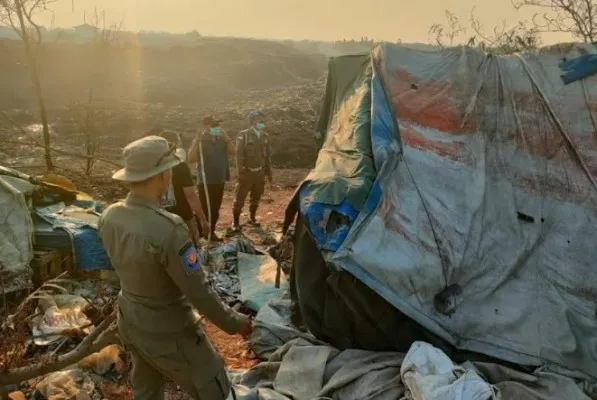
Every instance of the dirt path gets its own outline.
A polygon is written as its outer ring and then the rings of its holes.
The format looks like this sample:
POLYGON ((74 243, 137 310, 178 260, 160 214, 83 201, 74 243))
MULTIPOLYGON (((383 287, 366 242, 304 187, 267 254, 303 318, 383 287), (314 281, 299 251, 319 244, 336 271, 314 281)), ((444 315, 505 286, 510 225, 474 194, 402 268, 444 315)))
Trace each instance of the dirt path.
MULTIPOLYGON (((308 170, 296 169, 274 170, 274 184, 267 186, 258 214, 263 230, 271 234, 281 231, 282 224, 286 207, 297 186, 307 174, 308 170)), ((219 352, 226 361, 228 368, 234 368, 245 369, 255 364, 255 360, 240 337, 228 335, 207 321, 207 331, 219 352)), ((226 187, 218 229, 220 231, 224 230, 232 224, 232 205, 234 198, 234 183, 230 182, 226 187)), ((263 238, 245 229, 245 234, 256 244, 263 245, 263 238)), ((243 215, 241 223, 246 220, 247 216, 243 215)))

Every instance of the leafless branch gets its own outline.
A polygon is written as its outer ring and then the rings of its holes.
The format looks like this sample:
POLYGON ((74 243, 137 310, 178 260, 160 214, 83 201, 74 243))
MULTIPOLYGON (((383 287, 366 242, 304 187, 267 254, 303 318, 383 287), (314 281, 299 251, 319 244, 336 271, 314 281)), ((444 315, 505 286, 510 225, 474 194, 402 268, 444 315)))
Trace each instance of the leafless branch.
POLYGON ((12 385, 57 371, 75 363, 92 354, 97 352, 110 345, 118 343, 117 328, 115 323, 116 317, 116 311, 113 311, 109 316, 104 319, 85 339, 71 351, 52 360, 44 360, 34 364, 5 371, 0 371, 0 386, 12 385))
MULTIPOLYGON (((484 51, 488 51, 494 53, 510 53, 537 48, 540 43, 537 29, 534 27, 528 27, 528 24, 520 22, 512 27, 508 25, 506 21, 502 21, 499 25, 494 26, 488 34, 475 14, 474 6, 470 16, 469 25, 473 35, 468 38, 467 46, 479 48, 484 51)), ((439 24, 432 25, 429 32, 434 36, 435 43, 443 48, 446 44, 451 45, 462 35, 466 33, 467 29, 461 25, 457 17, 448 11, 446 11, 446 18, 447 22, 445 25, 439 24)))
MULTIPOLYGON (((61 285, 72 282, 63 278, 66 274, 62 275, 45 283, 21 302, 15 311, 0 329, 5 331, 10 330, 15 332, 10 336, 17 337, 13 347, 11 359, 5 361, 4 366, 0 371, 0 389, 9 385, 18 384, 27 380, 60 370, 79 361, 91 354, 95 353, 112 344, 118 344, 117 328, 115 323, 116 319, 116 311, 113 302, 105 305, 98 315, 97 326, 71 351, 65 354, 57 356, 53 355, 44 358, 30 365, 21 366, 22 362, 14 358, 23 357, 26 340, 32 339, 26 335, 21 335, 28 325, 31 318, 25 316, 27 310, 32 310, 31 303, 35 300, 39 300, 38 306, 43 309, 51 304, 51 293, 60 292, 67 290, 61 285), (109 312, 104 311, 109 308, 109 312)), ((66 330, 60 333, 70 337, 79 337, 83 335, 81 329, 66 330)))
POLYGON ((533 27, 529 27, 527 23, 521 22, 513 26, 509 26, 506 21, 502 21, 500 25, 493 27, 491 35, 486 33, 483 26, 475 14, 475 8, 473 7, 470 18, 471 29, 475 34, 474 38, 476 42, 476 46, 483 50, 498 54, 505 54, 536 49, 540 44, 540 40, 537 29, 533 27))
MULTIPOLYGON (((17 122, 9 116, 3 111, 0 110, 0 117, 3 118, 10 123, 31 141, 34 146, 41 148, 46 148, 46 145, 41 143, 32 135, 24 128, 17 122)), ((90 155, 86 155, 68 152, 63 150, 52 147, 50 147, 50 150, 58 154, 66 156, 74 157, 82 159, 89 159, 90 155)), ((121 165, 113 161, 107 159, 96 157, 94 155, 93 159, 112 165, 119 168, 123 168, 121 165)), ((18 141, 7 139, 3 139, 3 143, 18 144, 24 144, 18 141)))
POLYGON ((538 11, 533 18, 534 27, 541 32, 554 32, 567 33, 571 35, 575 38, 587 42, 593 42, 597 40, 597 0, 512 0, 514 7, 518 9, 526 8, 537 9, 538 11))
POLYGON ((446 26, 438 23, 432 25, 429 30, 429 34, 433 37, 434 43, 440 47, 453 46, 456 39, 461 35, 466 33, 466 28, 462 26, 457 16, 446 9, 445 13, 446 21, 446 26), (446 39, 448 43, 445 43, 446 39))

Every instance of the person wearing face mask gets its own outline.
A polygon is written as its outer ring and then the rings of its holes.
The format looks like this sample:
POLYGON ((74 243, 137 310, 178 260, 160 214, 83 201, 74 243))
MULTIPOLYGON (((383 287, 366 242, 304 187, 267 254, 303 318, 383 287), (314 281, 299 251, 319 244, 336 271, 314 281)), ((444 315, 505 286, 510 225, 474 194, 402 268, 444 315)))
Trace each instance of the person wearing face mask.
POLYGON ((191 234, 192 241, 196 246, 199 242, 200 232, 195 215, 199 221, 202 230, 207 229, 209 225, 196 190, 188 164, 184 162, 186 158, 186 153, 182 147, 182 141, 180 135, 176 132, 163 130, 157 135, 164 138, 172 145, 179 156, 184 161, 172 169, 171 180, 167 190, 161 200, 160 205, 168 211, 181 217, 187 225, 191 234))
POLYGON ((271 148, 268 134, 264 131, 265 127, 265 115, 260 111, 254 111, 249 114, 248 118, 251 128, 239 132, 236 142, 236 162, 238 174, 238 181, 235 190, 235 199, 233 205, 233 222, 232 229, 237 232, 240 228, 239 220, 247 195, 250 195, 250 202, 249 209, 250 215, 249 224, 256 226, 260 225, 257 221, 256 214, 259 204, 265 188, 265 177, 272 183, 272 175, 270 158, 271 154, 271 148))
POLYGON ((195 309, 228 334, 251 335, 252 325, 250 318, 235 311, 223 304, 206 279, 198 251, 190 240, 188 227, 181 218, 158 205, 170 182, 173 168, 182 163, 175 146, 160 136, 148 136, 127 145, 123 150, 124 168, 114 174, 112 178, 128 185, 129 192, 125 200, 109 206, 101 216, 98 225, 99 236, 120 281, 121 290, 118 295, 118 327, 120 339, 131 352, 133 365, 132 374, 133 397, 137 400, 164 399, 165 378, 172 380, 194 399, 226 400, 236 398, 226 373, 223 359, 216 352, 195 313, 195 309))
MULTIPOLYGON (((188 162, 191 164, 197 162, 197 179, 198 190, 202 207, 206 216, 211 217, 211 239, 215 241, 220 240, 215 233, 215 229, 219 218, 219 214, 223 198, 225 183, 230 180, 229 154, 233 154, 234 149, 227 135, 221 128, 221 120, 209 115, 203 121, 204 130, 196 136, 189 150, 188 162), (206 185, 204 185, 203 178, 204 173, 205 175, 206 185)), ((202 235, 207 236, 208 230, 202 230, 202 235)))

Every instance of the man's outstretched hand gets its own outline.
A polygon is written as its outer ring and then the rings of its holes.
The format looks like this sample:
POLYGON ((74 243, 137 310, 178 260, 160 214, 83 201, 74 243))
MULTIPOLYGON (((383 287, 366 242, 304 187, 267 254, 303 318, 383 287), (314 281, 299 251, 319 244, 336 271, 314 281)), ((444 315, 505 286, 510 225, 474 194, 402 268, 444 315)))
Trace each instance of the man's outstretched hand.
POLYGON ((208 221, 204 218, 200 218, 201 232, 204 237, 207 238, 210 232, 211 228, 208 221))
POLYGON ((241 328, 242 329, 238 332, 243 338, 247 338, 250 337, 253 331, 252 320, 250 317, 246 316, 242 323, 241 328))

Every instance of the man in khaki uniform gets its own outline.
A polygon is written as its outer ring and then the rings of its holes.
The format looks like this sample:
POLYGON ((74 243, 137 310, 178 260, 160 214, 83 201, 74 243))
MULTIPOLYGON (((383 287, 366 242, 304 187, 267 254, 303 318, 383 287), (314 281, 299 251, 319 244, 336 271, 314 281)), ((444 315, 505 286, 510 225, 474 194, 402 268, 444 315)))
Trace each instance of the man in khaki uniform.
POLYGON ((248 336, 252 330, 249 318, 232 310, 223 304, 206 280, 198 253, 190 241, 188 228, 181 218, 160 208, 158 204, 171 179, 171 169, 182 161, 164 138, 149 136, 129 144, 123 151, 125 168, 115 173, 113 179, 127 183, 131 188, 126 200, 111 205, 103 214, 99 223, 99 234, 120 279, 118 327, 123 342, 130 348, 133 359, 132 381, 135 400, 164 400, 164 377, 170 378, 187 392, 194 400, 223 400, 234 396, 224 368, 224 362, 209 342, 194 311, 195 308, 227 333, 248 336))
POLYGON ((238 177, 238 181, 235 190, 235 199, 233 205, 233 224, 232 229, 237 232, 240 228, 239 221, 243 206, 247 196, 250 192, 250 218, 249 223, 255 226, 259 225, 256 218, 256 214, 260 200, 265 188, 265 176, 272 183, 272 175, 270 158, 271 154, 271 148, 269 136, 264 130, 265 126, 264 121, 264 114, 260 111, 252 111, 248 117, 251 127, 239 133, 236 142, 236 162, 238 177))

